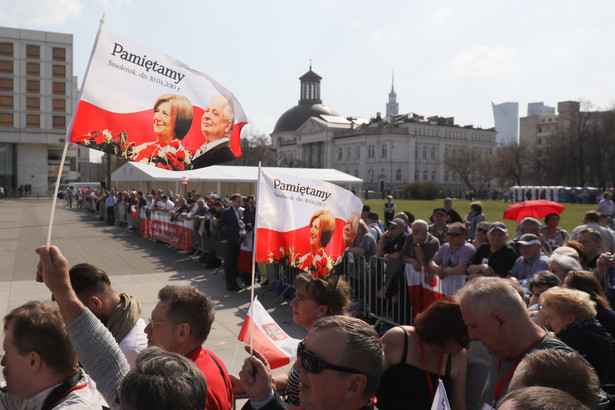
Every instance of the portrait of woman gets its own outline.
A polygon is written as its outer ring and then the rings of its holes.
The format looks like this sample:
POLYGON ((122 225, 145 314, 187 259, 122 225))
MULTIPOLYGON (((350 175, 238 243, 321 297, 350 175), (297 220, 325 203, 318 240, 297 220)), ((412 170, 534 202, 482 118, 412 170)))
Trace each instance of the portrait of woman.
POLYGON ((181 141, 189 131, 193 118, 193 107, 189 99, 177 94, 164 94, 157 99, 154 105, 153 130, 157 138, 156 141, 146 143, 133 147, 129 159, 138 162, 156 166, 160 168, 172 170, 183 170, 192 169, 190 152, 182 146, 181 141))
POLYGON ((333 267, 333 261, 331 257, 325 254, 324 249, 331 240, 335 230, 335 217, 332 212, 324 209, 313 214, 310 220, 309 240, 311 251, 303 256, 299 256, 296 263, 296 267, 300 269, 312 272, 315 276, 322 277, 326 276, 333 267))

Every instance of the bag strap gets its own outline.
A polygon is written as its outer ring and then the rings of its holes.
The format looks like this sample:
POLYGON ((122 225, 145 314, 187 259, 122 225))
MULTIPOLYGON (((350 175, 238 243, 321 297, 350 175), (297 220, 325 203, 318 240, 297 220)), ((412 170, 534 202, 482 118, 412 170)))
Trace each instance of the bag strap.
POLYGON ((40 410, 50 410, 66 395, 77 385, 82 376, 82 371, 80 368, 72 374, 70 378, 54 389, 47 397, 40 410))

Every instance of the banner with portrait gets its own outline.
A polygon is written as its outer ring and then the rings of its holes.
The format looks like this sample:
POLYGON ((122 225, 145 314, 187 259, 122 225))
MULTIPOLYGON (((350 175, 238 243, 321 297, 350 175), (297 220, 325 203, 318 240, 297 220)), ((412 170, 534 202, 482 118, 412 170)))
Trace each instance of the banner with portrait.
POLYGON ((323 278, 329 275, 347 248, 354 242, 363 204, 353 193, 332 183, 289 175, 274 169, 261 170, 259 178, 256 231, 255 261, 292 266, 323 278))
POLYGON ((79 102, 67 135, 69 141, 139 162, 170 170, 185 170, 199 168, 229 161, 241 155, 240 140, 241 130, 248 120, 242 106, 232 93, 214 79, 157 50, 136 43, 104 30, 100 29, 84 79, 79 102))

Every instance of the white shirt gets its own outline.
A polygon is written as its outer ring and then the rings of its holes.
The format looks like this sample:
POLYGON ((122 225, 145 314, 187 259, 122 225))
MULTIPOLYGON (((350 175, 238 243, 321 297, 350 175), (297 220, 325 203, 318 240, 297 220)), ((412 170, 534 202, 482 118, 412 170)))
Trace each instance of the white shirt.
POLYGON ((147 348, 148 343, 147 336, 144 331, 147 324, 141 317, 135 325, 120 342, 119 346, 131 367, 133 367, 139 352, 147 348))

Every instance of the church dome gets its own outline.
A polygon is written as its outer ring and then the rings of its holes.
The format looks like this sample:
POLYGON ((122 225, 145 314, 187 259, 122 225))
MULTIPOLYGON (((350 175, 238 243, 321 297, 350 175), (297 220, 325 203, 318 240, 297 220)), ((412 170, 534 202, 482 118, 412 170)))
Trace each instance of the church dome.
POLYGON ((309 71, 300 77, 301 90, 299 103, 285 112, 278 120, 274 128, 273 133, 295 131, 311 117, 318 117, 321 115, 340 116, 335 110, 322 104, 320 97, 320 84, 321 76, 312 71, 311 64, 309 71))

